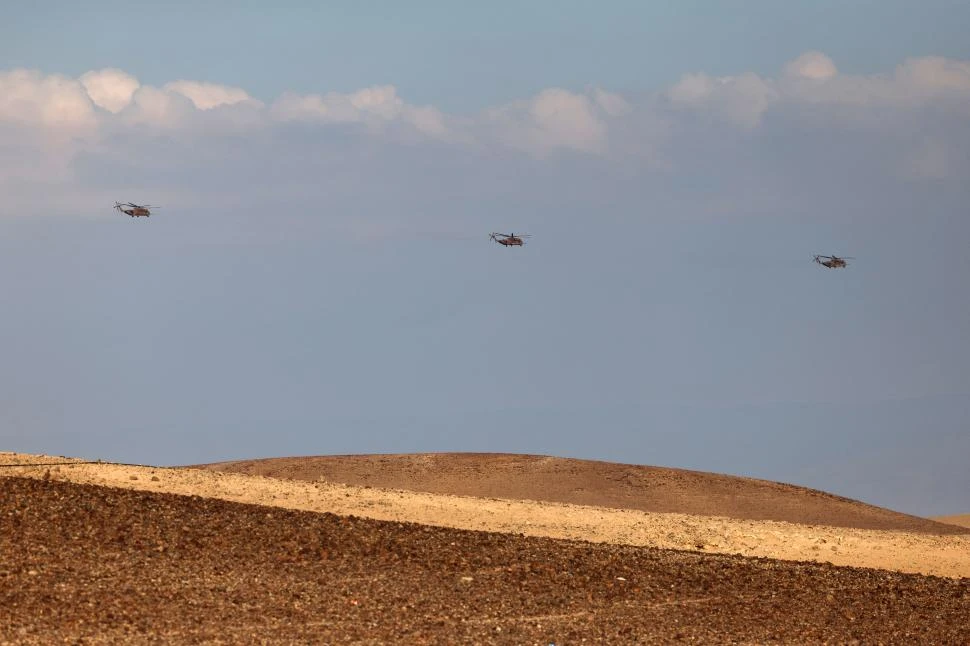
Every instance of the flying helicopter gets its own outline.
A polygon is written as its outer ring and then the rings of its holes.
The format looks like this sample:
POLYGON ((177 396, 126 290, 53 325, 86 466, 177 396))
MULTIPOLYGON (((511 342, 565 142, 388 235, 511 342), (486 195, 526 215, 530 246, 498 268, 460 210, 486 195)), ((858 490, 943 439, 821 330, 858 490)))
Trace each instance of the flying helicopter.
POLYGON ((513 234, 491 233, 489 238, 507 247, 516 246, 523 246, 524 244, 523 238, 527 238, 532 236, 526 234, 524 235, 516 236, 513 234))
POLYGON ((817 263, 830 269, 839 268, 843 268, 847 266, 846 259, 854 259, 850 257, 844 257, 819 255, 815 255, 814 260, 817 263))
POLYGON ((138 217, 142 216, 149 217, 151 213, 151 209, 162 208, 149 205, 138 205, 130 202, 125 204, 118 202, 117 201, 114 208, 132 217, 138 217))

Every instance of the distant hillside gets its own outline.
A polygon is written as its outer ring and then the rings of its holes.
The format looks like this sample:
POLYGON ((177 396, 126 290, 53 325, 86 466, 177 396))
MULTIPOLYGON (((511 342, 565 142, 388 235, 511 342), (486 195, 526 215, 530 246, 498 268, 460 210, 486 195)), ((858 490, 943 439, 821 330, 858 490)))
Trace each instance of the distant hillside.
POLYGON ((913 516, 799 486, 747 478, 677 469, 529 455, 466 453, 439 453, 268 458, 198 465, 194 468, 312 481, 323 479, 331 482, 446 494, 558 502, 657 512, 667 512, 867 529, 896 530, 936 534, 968 533, 967 528, 913 516))
POLYGON ((970 514, 961 514, 959 515, 939 516, 931 518, 932 520, 946 524, 970 528, 970 514))

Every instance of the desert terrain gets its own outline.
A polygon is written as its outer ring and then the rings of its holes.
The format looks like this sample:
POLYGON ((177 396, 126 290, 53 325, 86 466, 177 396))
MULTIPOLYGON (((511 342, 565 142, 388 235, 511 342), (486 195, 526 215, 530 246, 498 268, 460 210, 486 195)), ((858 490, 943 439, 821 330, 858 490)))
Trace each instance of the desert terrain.
POLYGON ((931 519, 942 523, 970 528, 970 514, 959 514, 955 515, 934 517, 931 519))
POLYGON ((802 487, 769 481, 688 470, 544 456, 509 454, 440 453, 299 457, 246 460, 198 466, 209 470, 314 482, 319 481, 460 496, 566 503, 575 505, 744 519, 782 521, 804 525, 911 531, 937 534, 962 533, 958 528, 802 487))
POLYGON ((0 627, 0 643, 102 642, 419 643, 664 643, 679 639, 715 643, 921 642, 970 644, 970 530, 957 524, 931 521, 791 485, 694 472, 532 456, 453 454, 410 456, 339 456, 246 461, 182 468, 108 464, 63 457, 0 453, 0 463, 26 465, 0 469, 0 603, 11 619, 0 627))

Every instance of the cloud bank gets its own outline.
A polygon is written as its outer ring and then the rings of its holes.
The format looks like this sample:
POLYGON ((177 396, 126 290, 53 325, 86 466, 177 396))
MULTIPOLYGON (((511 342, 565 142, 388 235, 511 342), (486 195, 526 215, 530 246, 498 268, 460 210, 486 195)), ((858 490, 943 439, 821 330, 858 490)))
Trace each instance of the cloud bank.
POLYGON ((907 59, 888 73, 864 76, 845 74, 822 52, 808 51, 783 66, 774 78, 746 72, 716 78, 701 71, 688 72, 670 88, 637 96, 625 96, 596 87, 581 91, 547 87, 531 96, 466 115, 448 114, 433 106, 410 104, 393 85, 365 87, 353 92, 286 93, 266 103, 237 87, 180 78, 158 87, 142 84, 135 76, 116 68, 89 71, 77 78, 22 69, 0 71, 0 193, 5 199, 0 215, 23 210, 26 200, 36 204, 39 190, 56 212, 55 199, 92 191, 98 195, 125 185, 140 189, 157 181, 171 194, 183 179, 206 177, 212 186, 252 187, 274 181, 311 190, 315 172, 345 173, 355 163, 375 164, 374 147, 407 147, 414 160, 435 158, 452 168, 457 160, 480 164, 560 164, 569 159, 608 165, 645 176, 658 172, 703 176, 721 163, 724 176, 739 176, 737 155, 746 157, 748 172, 776 172, 777 151, 784 150, 795 176, 805 171, 805 164, 822 164, 819 140, 833 141, 828 154, 856 163, 864 157, 873 171, 908 181, 967 180, 970 121, 970 62, 934 57, 907 59), (244 158, 278 159, 274 167, 244 158))
POLYGON ((803 54, 786 65, 782 75, 775 79, 763 78, 750 72, 735 76, 714 78, 702 73, 687 75, 666 93, 674 104, 685 108, 702 109, 724 116, 738 125, 749 128, 759 125, 764 115, 773 109, 783 109, 786 104, 849 106, 868 108, 908 109, 933 104, 949 104, 954 110, 970 116, 970 61, 953 61, 938 57, 931 57, 907 60, 896 68, 892 75, 858 76, 840 74, 832 60, 821 52, 814 51, 803 54))

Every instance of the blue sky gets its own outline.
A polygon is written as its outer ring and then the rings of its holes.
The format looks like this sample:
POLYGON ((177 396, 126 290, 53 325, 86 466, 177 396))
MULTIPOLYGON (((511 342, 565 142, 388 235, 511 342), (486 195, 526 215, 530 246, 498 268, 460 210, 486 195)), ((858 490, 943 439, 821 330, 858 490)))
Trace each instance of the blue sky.
POLYGON ((183 4, 179 10, 137 3, 48 3, 13 8, 0 28, 0 327, 5 356, 0 373, 0 448, 166 464, 278 455, 456 450, 539 453, 691 468, 795 482, 921 515, 967 512, 970 487, 970 309, 967 304, 970 152, 970 47, 961 31, 970 10, 960 3, 565 3, 491 4, 477 8, 428 3, 303 4, 183 4), (163 205, 151 218, 133 220, 110 209, 116 199, 163 205), (505 249, 487 240, 492 230, 532 233, 524 249, 505 249), (810 262, 816 252, 855 256, 847 270, 828 271, 810 262))

